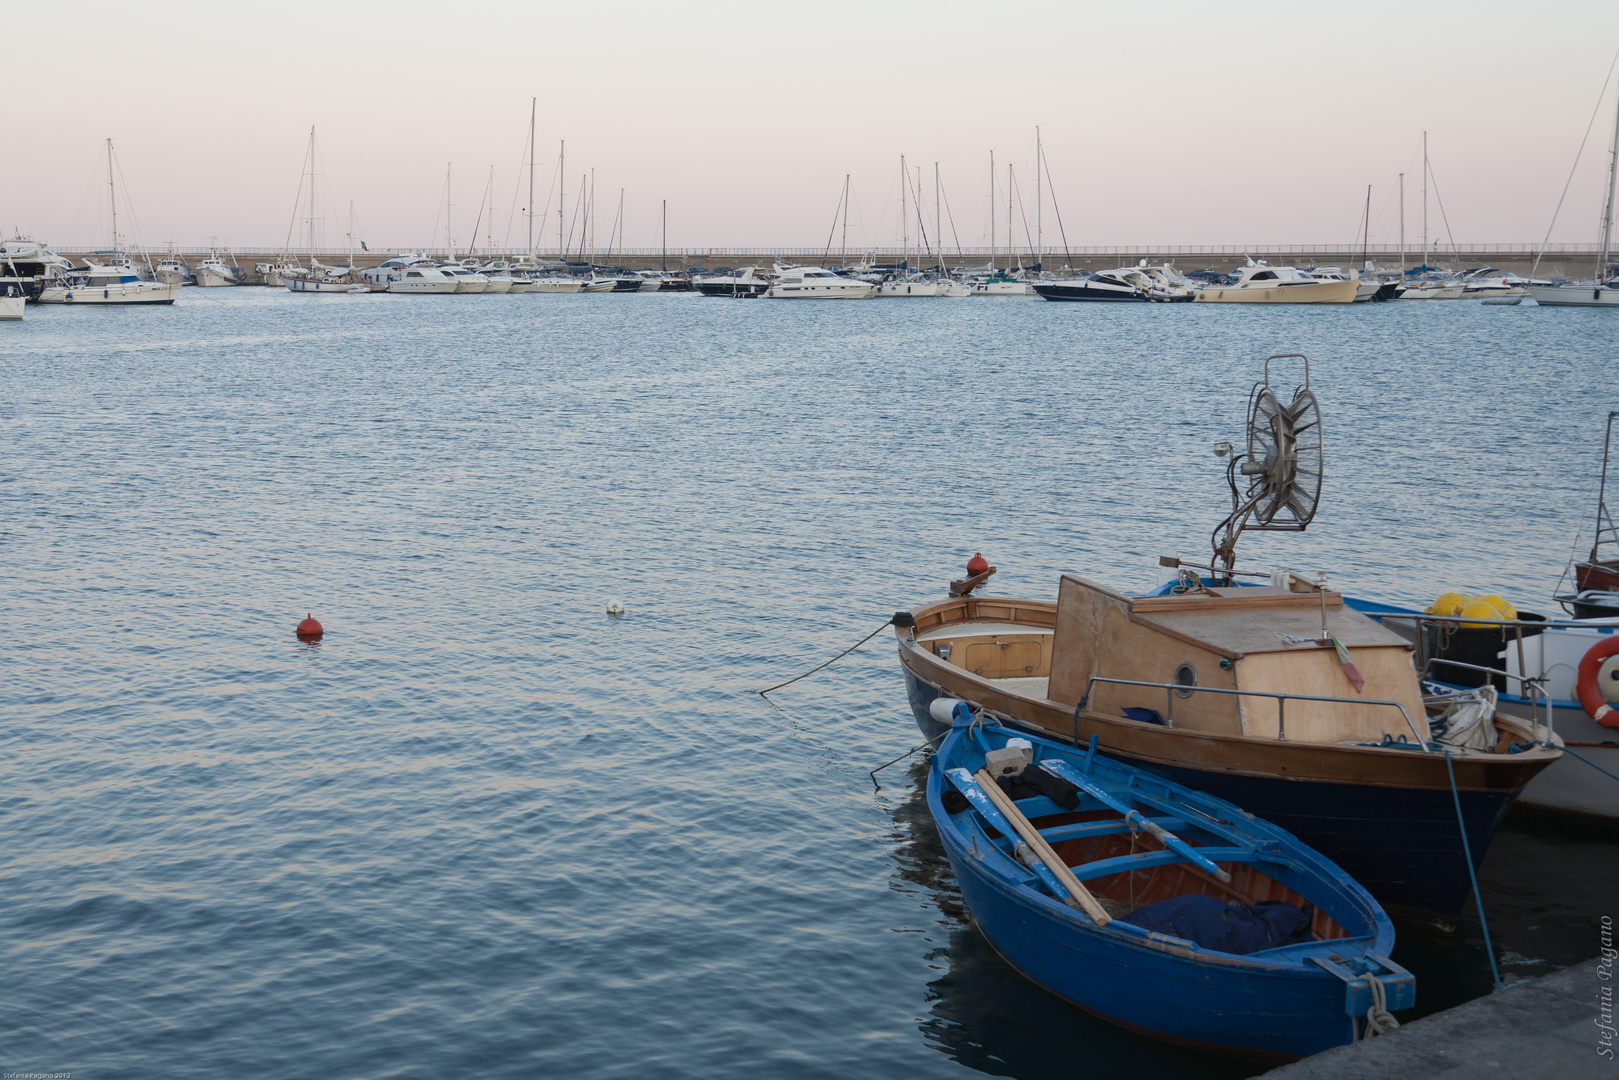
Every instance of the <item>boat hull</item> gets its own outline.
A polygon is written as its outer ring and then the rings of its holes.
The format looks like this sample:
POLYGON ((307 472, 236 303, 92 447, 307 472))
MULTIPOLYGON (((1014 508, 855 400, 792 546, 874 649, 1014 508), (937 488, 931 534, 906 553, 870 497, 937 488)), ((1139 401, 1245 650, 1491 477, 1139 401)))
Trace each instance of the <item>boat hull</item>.
POLYGON ((442 279, 409 279, 391 282, 386 288, 387 292, 397 294, 453 294, 457 292, 457 283, 452 277, 442 279))
MULTIPOLYGON (((1519 797, 1520 804, 1543 810, 1619 820, 1619 784, 1598 768, 1619 776, 1619 732, 1596 723, 1574 701, 1554 704, 1553 729, 1571 750, 1530 782, 1519 797), (1578 760, 1576 753, 1587 760, 1578 760)), ((1529 704, 1522 699, 1503 697, 1498 706, 1502 712, 1544 723, 1546 709, 1543 700, 1532 716, 1529 704)))
POLYGON ((577 293, 583 291, 584 283, 575 279, 541 279, 531 280, 529 291, 539 293, 577 293))
POLYGON ((39 303, 51 303, 110 306, 147 304, 156 305, 172 304, 181 289, 181 285, 150 282, 135 282, 105 286, 55 286, 44 289, 38 299, 39 303))
POLYGON ((283 285, 290 292, 301 293, 346 294, 362 287, 353 282, 341 282, 304 278, 284 278, 283 285))
MULTIPOLYGON (((1436 754, 1226 736, 1184 731, 1076 710, 1074 706, 1008 693, 902 639, 900 653, 909 703, 922 734, 936 738, 945 729, 928 713, 932 701, 941 694, 986 707, 1045 737, 1084 741, 1097 734, 1103 752, 1120 761, 1231 802, 1291 832, 1360 881, 1386 908, 1447 927, 1454 925, 1470 893, 1470 878, 1444 758, 1436 754)), ((1501 755, 1453 762, 1475 872, 1507 811, 1527 783, 1556 756, 1501 755)))
POLYGON ((1033 285, 1033 291, 1043 299, 1055 301, 1105 302, 1149 302, 1154 298, 1140 291, 1117 286, 1108 286, 1086 281, 1068 281, 1064 282, 1042 282, 1033 285))
POLYGON ((1537 286, 1528 286, 1528 294, 1541 306, 1619 307, 1619 289, 1611 286, 1537 286))
POLYGON ((14 297, 0 297, 0 321, 20 321, 24 319, 24 312, 27 300, 21 296, 14 297))
POLYGON ((1353 303, 1359 290, 1359 282, 1352 280, 1261 287, 1255 286, 1242 288, 1213 286, 1203 289, 1195 299, 1202 303, 1293 304, 1344 304, 1353 303))

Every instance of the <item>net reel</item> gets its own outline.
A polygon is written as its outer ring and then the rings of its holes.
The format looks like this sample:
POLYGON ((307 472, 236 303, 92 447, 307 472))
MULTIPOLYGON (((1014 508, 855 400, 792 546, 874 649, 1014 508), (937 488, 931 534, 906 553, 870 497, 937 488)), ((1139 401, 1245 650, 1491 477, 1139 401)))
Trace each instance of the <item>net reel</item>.
POLYGON ((1232 497, 1232 511, 1214 530, 1211 537, 1215 562, 1223 567, 1224 582, 1230 584, 1237 539, 1246 531, 1305 531, 1319 505, 1324 459, 1321 416, 1318 402, 1310 387, 1308 358, 1302 354, 1277 354, 1266 358, 1264 377, 1250 392, 1246 446, 1241 453, 1232 453, 1231 443, 1216 443, 1216 456, 1230 456, 1226 474, 1232 497), (1286 406, 1270 383, 1269 370, 1272 360, 1299 359, 1304 362, 1304 384, 1296 390, 1286 406))

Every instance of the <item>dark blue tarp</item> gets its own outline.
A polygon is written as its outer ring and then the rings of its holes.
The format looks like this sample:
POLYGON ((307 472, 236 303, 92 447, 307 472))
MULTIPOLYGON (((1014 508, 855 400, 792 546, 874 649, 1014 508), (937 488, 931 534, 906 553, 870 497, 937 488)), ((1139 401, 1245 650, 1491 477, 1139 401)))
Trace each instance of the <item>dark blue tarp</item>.
POLYGON ((1120 920, 1146 929, 1191 941, 1201 948, 1238 955, 1244 955, 1271 948, 1315 940, 1309 929, 1309 916, 1294 905, 1283 901, 1261 901, 1251 905, 1235 902, 1227 903, 1206 895, 1196 894, 1176 897, 1138 909, 1120 920))

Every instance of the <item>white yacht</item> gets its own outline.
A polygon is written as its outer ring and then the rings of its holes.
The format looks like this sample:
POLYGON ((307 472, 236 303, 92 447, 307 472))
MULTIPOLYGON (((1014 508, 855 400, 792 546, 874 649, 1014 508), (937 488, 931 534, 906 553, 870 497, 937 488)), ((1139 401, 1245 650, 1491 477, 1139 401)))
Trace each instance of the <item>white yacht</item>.
POLYGON ((763 295, 768 298, 797 299, 867 299, 877 295, 878 287, 866 281, 841 276, 823 268, 803 266, 789 266, 777 264, 775 281, 763 295))
POLYGON ((239 284, 237 271, 219 258, 217 252, 211 252, 209 257, 201 262, 195 270, 195 281, 198 286, 209 287, 233 286, 239 284))
POLYGON ((530 291, 541 293, 577 293, 583 290, 585 283, 579 279, 568 275, 546 274, 530 277, 530 291))
POLYGON ((1442 300, 1463 299, 1465 290, 1464 282, 1450 275, 1436 273, 1426 275, 1409 283, 1401 299, 1414 300, 1442 300))
POLYGON ((1239 268, 1236 282, 1229 284, 1212 284, 1202 289, 1196 297, 1196 302, 1213 303, 1353 303, 1359 288, 1358 280, 1320 281, 1300 269, 1289 266, 1271 266, 1261 260, 1239 268))
POLYGON ((892 278, 883 282, 880 287, 880 295, 884 297, 936 297, 944 295, 942 283, 936 278, 924 275, 907 275, 892 278))
POLYGON ((972 284, 973 295, 1012 296, 1026 296, 1035 294, 1035 290, 1030 282, 1023 279, 1021 275, 1003 272, 977 278, 972 284))
POLYGON ((1505 272, 1489 267, 1466 271, 1462 275, 1463 299, 1487 299, 1509 297, 1520 297, 1528 295, 1531 282, 1512 272, 1505 272))
POLYGON ((420 263, 397 268, 398 275, 387 282, 386 292, 407 294, 428 293, 453 294, 459 290, 460 281, 455 275, 440 267, 420 263))
POLYGON ((751 266, 737 270, 724 270, 693 278, 692 283, 695 290, 706 296, 745 298, 762 296, 770 286, 770 281, 765 276, 756 276, 756 268, 751 266))
POLYGON ((14 291, 26 299, 36 298, 53 275, 73 272, 71 261, 58 255, 36 241, 19 236, 0 242, 0 294, 10 294, 14 291))
POLYGON ((181 284, 141 280, 127 259, 121 259, 110 265, 89 263, 68 273, 54 275, 39 295, 39 303, 113 305, 154 304, 172 304, 181 289, 181 284))
POLYGON ((482 293, 486 291, 490 280, 483 275, 458 264, 442 264, 439 268, 446 274, 454 278, 457 284, 456 292, 465 294, 482 293))

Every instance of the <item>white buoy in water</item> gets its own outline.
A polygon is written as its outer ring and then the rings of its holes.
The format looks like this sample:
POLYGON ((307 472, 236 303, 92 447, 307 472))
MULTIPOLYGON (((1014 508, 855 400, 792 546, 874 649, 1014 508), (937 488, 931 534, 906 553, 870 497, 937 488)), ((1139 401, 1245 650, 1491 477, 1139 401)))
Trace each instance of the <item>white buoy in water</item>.
POLYGON ((606 613, 611 616, 619 616, 625 613, 624 605, 615 599, 608 602, 606 609, 606 613))

